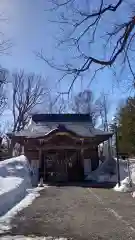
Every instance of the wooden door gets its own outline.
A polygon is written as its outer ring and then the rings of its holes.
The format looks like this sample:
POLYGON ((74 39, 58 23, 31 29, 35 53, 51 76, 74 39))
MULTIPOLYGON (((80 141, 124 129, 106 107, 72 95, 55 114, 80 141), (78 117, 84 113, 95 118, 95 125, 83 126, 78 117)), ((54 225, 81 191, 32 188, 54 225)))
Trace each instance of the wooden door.
POLYGON ((57 182, 66 181, 68 180, 68 176, 67 174, 65 158, 64 151, 58 151, 52 154, 51 152, 45 153, 45 164, 46 180, 52 182, 57 182))

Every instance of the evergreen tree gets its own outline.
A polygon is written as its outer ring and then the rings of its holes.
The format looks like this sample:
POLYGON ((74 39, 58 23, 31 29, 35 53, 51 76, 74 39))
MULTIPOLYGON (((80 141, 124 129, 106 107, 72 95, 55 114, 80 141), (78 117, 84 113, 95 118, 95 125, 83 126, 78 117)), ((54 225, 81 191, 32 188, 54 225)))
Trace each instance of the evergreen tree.
POLYGON ((125 105, 121 107, 118 113, 119 125, 118 129, 119 147, 119 151, 123 153, 128 153, 129 155, 134 154, 135 154, 135 97, 131 97, 129 98, 128 98, 125 105))

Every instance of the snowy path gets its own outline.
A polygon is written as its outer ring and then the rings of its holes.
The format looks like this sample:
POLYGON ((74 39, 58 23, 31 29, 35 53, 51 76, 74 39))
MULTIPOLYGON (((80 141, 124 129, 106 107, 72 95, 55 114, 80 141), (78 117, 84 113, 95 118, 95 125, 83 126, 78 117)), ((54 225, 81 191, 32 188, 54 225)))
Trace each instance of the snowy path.
POLYGON ((114 190, 95 189, 91 189, 79 187, 69 186, 71 187, 51 187, 41 192, 41 196, 34 201, 32 205, 25 209, 16 216, 11 223, 13 228, 7 233, 13 236, 22 235, 29 236, 33 235, 36 236, 40 236, 44 239, 42 236, 52 236, 55 240, 59 236, 65 238, 75 240, 97 239, 104 240, 112 239, 114 240, 118 239, 120 240, 135 239, 135 223, 134 200, 129 194, 123 194, 112 191, 114 190))

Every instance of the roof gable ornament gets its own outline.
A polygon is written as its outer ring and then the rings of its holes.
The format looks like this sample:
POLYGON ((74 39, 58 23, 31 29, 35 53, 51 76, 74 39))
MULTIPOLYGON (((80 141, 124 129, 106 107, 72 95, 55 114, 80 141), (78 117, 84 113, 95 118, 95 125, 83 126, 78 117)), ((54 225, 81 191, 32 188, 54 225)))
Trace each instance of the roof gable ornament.
POLYGON ((67 131, 67 130, 64 124, 58 124, 57 128, 58 128, 59 131, 67 131))

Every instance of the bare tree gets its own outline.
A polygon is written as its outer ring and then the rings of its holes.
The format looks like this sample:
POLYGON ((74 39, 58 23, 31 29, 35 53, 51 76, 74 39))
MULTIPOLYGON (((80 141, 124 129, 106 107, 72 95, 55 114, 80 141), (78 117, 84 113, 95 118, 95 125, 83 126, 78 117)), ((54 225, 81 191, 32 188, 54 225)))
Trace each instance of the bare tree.
POLYGON ((49 90, 46 95, 45 104, 44 109, 42 109, 42 114, 43 112, 48 113, 64 113, 68 112, 68 100, 66 99, 64 94, 59 94, 59 92, 55 91, 55 94, 53 91, 49 90))
POLYGON ((13 131, 19 131, 25 127, 28 122, 29 116, 29 115, 35 108, 36 107, 43 102, 43 100, 45 93, 45 89, 42 85, 42 80, 41 76, 37 76, 34 74, 25 74, 24 71, 20 71, 13 74, 13 78, 12 82, 13 90, 12 97, 13 103, 12 107, 13 121, 13 131))
POLYGON ((83 92, 79 92, 76 96, 75 95, 72 101, 72 108, 73 112, 80 114, 89 114, 91 116, 93 125, 95 125, 99 116, 99 112, 97 111, 98 109, 96 104, 96 100, 95 102, 94 99, 92 91, 88 90, 84 90, 83 92))
POLYGON ((65 96, 65 94, 61 94, 60 97, 58 93, 57 98, 57 100, 55 106, 54 104, 55 109, 55 113, 66 113, 70 110, 68 108, 69 106, 69 99, 67 99, 63 96, 65 96))
MULTIPOLYGON (((6 86, 9 73, 8 70, 4 68, 0 65, 0 117, 3 113, 3 112, 5 109, 7 105, 7 101, 6 86)), ((9 50, 11 49, 12 45, 11 41, 9 40, 11 39, 6 39, 3 32, 0 32, 0 56, 4 55, 9 54, 9 50)), ((6 21, 6 18, 2 17, 2 14, 0 14, 0 22, 6 21)))
POLYGON ((82 0, 84 1, 76 0, 49 0, 51 3, 51 13, 57 11, 53 17, 52 22, 58 24, 59 24, 59 29, 63 31, 59 33, 60 39, 58 45, 66 44, 66 51, 70 51, 70 56, 64 64, 58 64, 59 60, 53 56, 53 60, 49 60, 44 56, 43 52, 39 53, 39 57, 49 64, 52 67, 63 72, 61 79, 68 76, 72 77, 72 82, 67 92, 71 90, 73 85, 78 78, 83 75, 89 73, 93 73, 90 78, 90 82, 95 77, 99 70, 108 69, 112 69, 113 73, 125 71, 130 72, 132 76, 132 86, 134 85, 135 79, 135 74, 133 66, 134 64, 135 36, 135 0, 128 1, 124 0, 100 0, 94 1, 82 0), (64 32, 64 38, 62 36, 64 32))
POLYGON ((6 107, 7 103, 7 98, 6 93, 5 86, 7 82, 8 71, 7 70, 2 68, 1 66, 0 69, 0 116, 1 116, 6 107))
POLYGON ((101 124, 104 130, 104 131, 108 131, 108 120, 109 106, 110 104, 108 96, 103 92, 101 92, 100 96, 96 101, 96 105, 98 109, 97 111, 99 112, 99 115, 101 119, 102 123, 103 124, 101 124))
MULTIPOLYGON (((0 55, 7 54, 5 55, 9 54, 10 50, 12 47, 12 43, 10 39, 6 39, 4 33, 0 32, 0 55)), ((0 23, 2 20, 4 21, 7 19, 2 19, 0 15, 0 23)))

